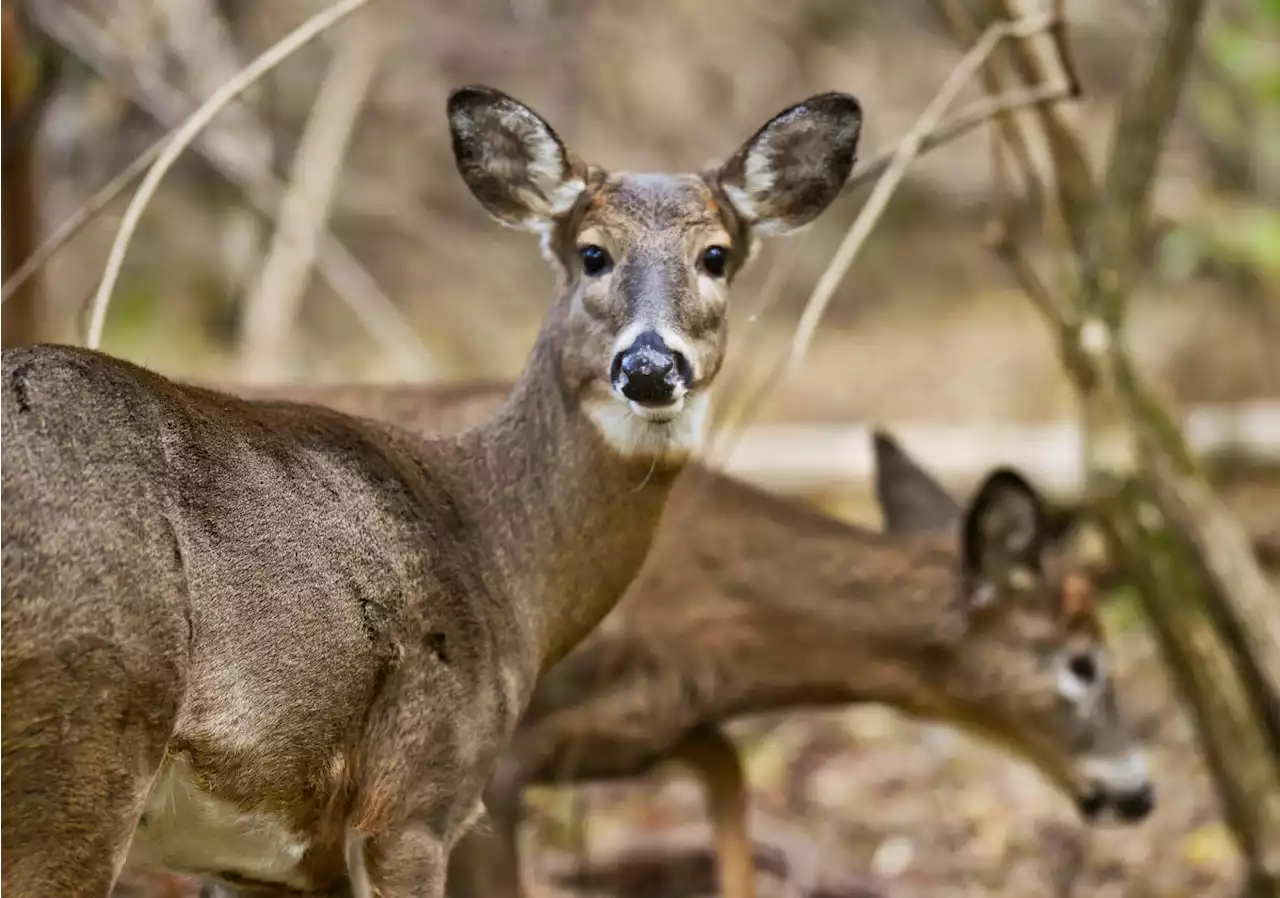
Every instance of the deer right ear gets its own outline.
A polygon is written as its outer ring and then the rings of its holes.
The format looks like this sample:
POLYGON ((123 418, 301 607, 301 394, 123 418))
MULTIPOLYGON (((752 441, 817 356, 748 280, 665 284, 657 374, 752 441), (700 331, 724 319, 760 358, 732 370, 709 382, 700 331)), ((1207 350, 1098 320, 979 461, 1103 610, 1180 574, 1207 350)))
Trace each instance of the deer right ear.
POLYGON ((564 145, 552 128, 536 112, 499 90, 479 85, 459 88, 450 93, 447 106, 456 166, 473 194, 494 218, 509 226, 538 231, 546 230, 556 218, 570 211, 585 187, 564 145))
POLYGON ((882 512, 886 532, 893 534, 934 533, 945 531, 962 517, 962 508, 933 477, 924 470, 890 434, 876 428, 872 433, 875 471, 875 495, 882 512))
POLYGON ((1026 479, 1010 468, 999 468, 987 476, 976 493, 965 514, 961 537, 961 552, 966 582, 970 584, 970 602, 975 605, 987 604, 1006 586, 1017 587, 1040 572, 1042 554, 1051 536, 1049 516, 1044 501, 1026 479))
POLYGON ((718 182, 737 211, 759 234, 785 234, 811 222, 836 198, 851 173, 855 160, 863 113, 858 100, 849 94, 833 92, 817 95, 784 110, 766 123, 717 171, 718 182))

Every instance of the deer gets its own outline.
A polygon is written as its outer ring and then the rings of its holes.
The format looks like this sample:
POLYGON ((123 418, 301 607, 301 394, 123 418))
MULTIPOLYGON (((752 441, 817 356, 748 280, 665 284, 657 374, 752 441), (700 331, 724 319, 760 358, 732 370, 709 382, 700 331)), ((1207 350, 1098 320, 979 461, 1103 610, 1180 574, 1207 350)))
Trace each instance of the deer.
POLYGON ((616 172, 582 162, 536 111, 496 88, 471 84, 449 92, 446 108, 455 165, 474 198, 498 223, 537 233, 559 289, 515 385, 486 420, 452 434, 432 436, 308 403, 246 399, 172 379, 105 353, 50 343, 3 350, 3 582, 2 887, 13 896, 106 896, 123 868, 188 873, 267 895, 441 896, 452 847, 482 814, 483 791, 541 676, 571 650, 622 597, 646 555, 673 482, 698 444, 726 345, 728 288, 759 239, 808 225, 836 198, 854 166, 862 118, 858 99, 839 91, 813 95, 770 118, 721 164, 682 174, 616 172))
MULTIPOLYGON (((913 715, 976 732, 1031 762, 1075 802, 1084 820, 1136 823, 1150 814, 1156 797, 1143 753, 1116 697, 1105 637, 1090 576, 1075 556, 1072 535, 1081 509, 1050 504, 1016 469, 993 468, 963 506, 882 427, 872 431, 876 497, 886 524, 883 534, 841 522, 796 499, 785 499, 691 461, 681 476, 643 569, 616 610, 542 680, 486 791, 487 823, 463 837, 450 860, 448 885, 451 898, 521 894, 516 834, 524 787, 638 778, 669 762, 691 771, 702 784, 713 826, 718 882, 727 898, 755 896, 755 854, 747 828, 747 780, 724 723, 753 713, 879 702, 913 715)), ((249 397, 285 396, 399 423, 416 432, 453 431, 486 414, 507 389, 497 382, 445 385, 235 386, 249 397)))

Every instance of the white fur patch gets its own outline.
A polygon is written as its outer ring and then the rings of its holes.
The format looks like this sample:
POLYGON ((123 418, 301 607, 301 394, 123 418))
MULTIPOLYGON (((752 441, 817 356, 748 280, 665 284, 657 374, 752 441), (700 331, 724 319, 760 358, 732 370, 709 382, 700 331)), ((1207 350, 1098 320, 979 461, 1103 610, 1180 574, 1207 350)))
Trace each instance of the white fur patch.
POLYGON ((753 223, 758 221, 760 214, 759 201, 775 187, 776 173, 772 162, 767 153, 758 148, 747 155, 743 169, 743 185, 724 184, 723 188, 736 209, 740 214, 753 223))
POLYGON ((726 183, 721 186, 730 200, 735 210, 746 220, 754 223, 758 217, 757 207, 750 193, 736 185, 726 183))
POLYGON ((203 791, 196 783, 187 759, 173 756, 165 762, 146 801, 145 824, 137 827, 125 865, 140 869, 192 872, 231 871, 248 878, 301 888, 307 886, 297 869, 309 845, 281 820, 269 814, 244 812, 232 803, 203 791))
POLYGON ((691 454, 700 446, 705 430, 709 400, 706 392, 684 396, 672 416, 663 420, 618 396, 588 401, 583 409, 603 438, 619 455, 629 458, 683 457, 691 454))
POLYGON ((1137 750, 1132 750, 1122 755, 1110 757, 1091 757, 1084 761, 1083 772, 1089 779, 1103 787, 1109 793, 1114 794, 1135 793, 1150 783, 1149 767, 1145 754, 1137 750))
POLYGON ((1077 713, 1082 716, 1091 715, 1098 699, 1104 690, 1108 676, 1107 661, 1100 651, 1093 656, 1096 672, 1091 682, 1083 680, 1071 670, 1069 662, 1065 657, 1058 662, 1056 674, 1056 688, 1059 695, 1076 706, 1077 713))

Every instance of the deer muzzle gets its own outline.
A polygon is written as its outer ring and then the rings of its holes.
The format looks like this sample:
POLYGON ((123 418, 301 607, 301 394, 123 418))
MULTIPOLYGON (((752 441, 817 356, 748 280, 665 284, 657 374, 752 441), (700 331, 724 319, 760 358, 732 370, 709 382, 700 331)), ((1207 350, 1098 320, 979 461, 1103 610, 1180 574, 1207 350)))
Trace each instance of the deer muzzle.
POLYGON ((1077 797, 1077 806, 1083 818, 1091 823, 1101 820, 1106 812, 1111 812, 1119 822, 1134 823, 1144 820, 1155 808, 1155 792, 1148 775, 1146 761, 1142 754, 1135 751, 1114 759, 1108 758, 1091 759, 1086 765, 1089 784, 1088 789, 1077 797))

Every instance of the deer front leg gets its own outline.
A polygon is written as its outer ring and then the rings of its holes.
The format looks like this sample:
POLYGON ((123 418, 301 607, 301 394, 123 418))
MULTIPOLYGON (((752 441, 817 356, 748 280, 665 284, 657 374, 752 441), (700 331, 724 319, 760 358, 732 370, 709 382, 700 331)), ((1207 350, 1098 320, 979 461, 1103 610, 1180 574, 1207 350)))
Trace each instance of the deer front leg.
POLYGON ((713 826, 721 893, 727 898, 756 898, 755 865, 747 824, 747 792, 745 778, 736 748, 718 728, 706 727, 694 731, 675 746, 672 755, 674 759, 690 766, 703 785, 713 826))

